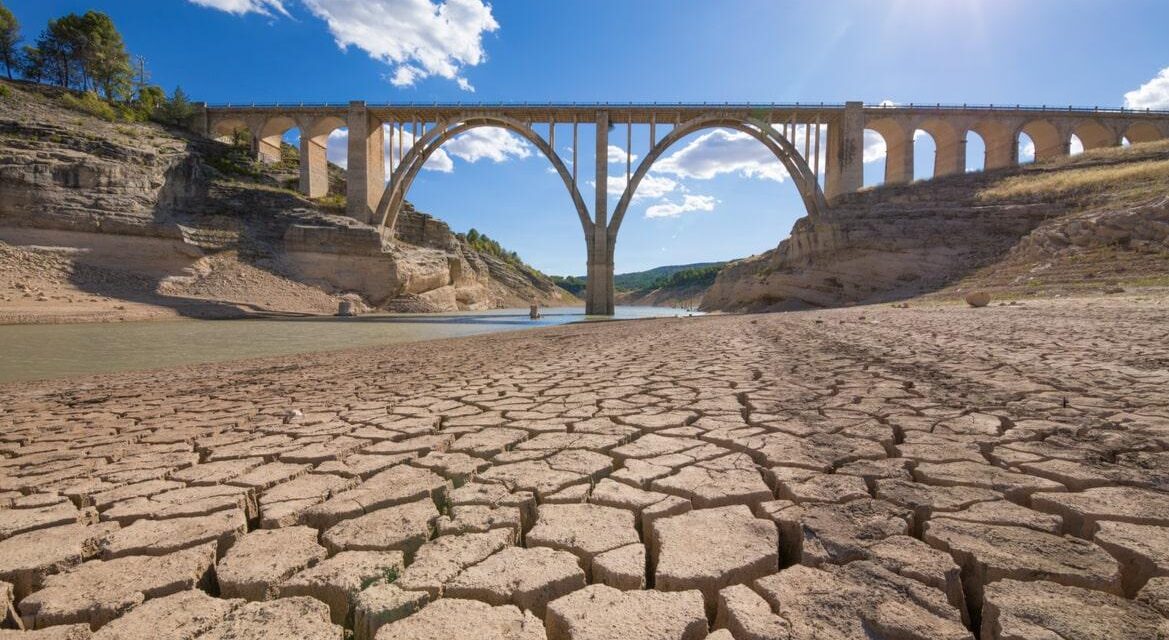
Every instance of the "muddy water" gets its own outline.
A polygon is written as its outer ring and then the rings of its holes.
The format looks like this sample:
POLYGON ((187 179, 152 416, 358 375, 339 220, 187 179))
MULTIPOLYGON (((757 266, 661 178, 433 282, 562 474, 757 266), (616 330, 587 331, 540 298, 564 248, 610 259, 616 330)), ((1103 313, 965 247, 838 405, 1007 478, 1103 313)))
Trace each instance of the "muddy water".
MULTIPOLYGON (((355 318, 318 318, 211 320, 43 325, 0 325, 0 383, 231 360, 474 335, 555 325, 586 320, 581 308, 542 309, 543 318, 530 321, 527 310, 501 310, 439 314, 372 315, 355 318)), ((616 319, 685 315, 679 311, 667 308, 618 306, 616 319)))

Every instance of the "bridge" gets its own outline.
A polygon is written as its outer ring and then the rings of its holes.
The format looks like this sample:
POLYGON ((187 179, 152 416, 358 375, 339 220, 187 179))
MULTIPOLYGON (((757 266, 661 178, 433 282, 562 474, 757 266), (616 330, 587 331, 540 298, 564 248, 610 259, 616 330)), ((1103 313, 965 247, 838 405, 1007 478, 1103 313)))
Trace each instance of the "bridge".
POLYGON ((1094 108, 955 105, 775 104, 369 104, 357 100, 347 104, 197 105, 192 128, 204 136, 220 138, 246 131, 254 154, 260 161, 280 161, 282 135, 294 128, 300 129, 300 192, 311 198, 324 197, 328 191, 326 147, 330 133, 343 127, 348 129, 347 215, 361 222, 378 226, 389 239, 411 184, 428 158, 453 137, 479 127, 499 127, 516 133, 544 154, 563 181, 580 219, 587 250, 586 314, 610 315, 614 312, 613 259, 618 230, 639 184, 658 158, 685 136, 707 129, 733 129, 754 137, 777 157, 793 180, 808 213, 813 218, 838 199, 863 187, 864 131, 879 133, 886 143, 885 184, 908 183, 914 179, 914 134, 924 130, 935 142, 934 177, 966 171, 966 141, 970 131, 983 138, 985 171, 1018 165, 1020 134, 1026 134, 1034 144, 1036 161, 1070 155, 1072 135, 1088 150, 1169 138, 1169 112, 1094 108), (578 186, 578 143, 580 127, 592 127, 595 144, 595 195, 591 212, 578 186), (609 216, 608 189, 610 135, 623 133, 626 153, 624 190, 609 216), (648 129, 649 152, 634 165, 631 149, 634 124, 648 129), (571 135, 571 158, 567 163, 556 150, 556 132, 571 135), (386 167, 386 130, 397 150, 386 167))

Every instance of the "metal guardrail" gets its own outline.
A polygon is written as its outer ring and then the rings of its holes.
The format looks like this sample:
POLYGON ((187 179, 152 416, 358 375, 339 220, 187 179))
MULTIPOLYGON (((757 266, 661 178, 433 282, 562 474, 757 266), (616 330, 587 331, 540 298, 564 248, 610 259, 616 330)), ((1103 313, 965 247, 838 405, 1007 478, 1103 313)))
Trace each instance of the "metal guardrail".
MULTIPOLYGON (((761 109, 844 109, 845 103, 800 103, 682 102, 630 102, 626 103, 604 102, 521 102, 512 101, 492 102, 412 102, 365 103, 370 108, 482 109, 487 108, 596 108, 601 107, 613 109, 694 108, 714 108, 755 110, 761 109)), ((1043 105, 950 104, 938 103, 931 104, 909 103, 905 104, 864 104, 864 109, 911 110, 923 109, 959 111, 1004 111, 1051 112, 1085 114, 1130 114, 1169 115, 1169 110, 1133 109, 1122 107, 1087 107, 1043 105)), ((289 108, 310 108, 349 107, 349 101, 343 102, 280 102, 214 103, 205 105, 210 109, 289 108)))

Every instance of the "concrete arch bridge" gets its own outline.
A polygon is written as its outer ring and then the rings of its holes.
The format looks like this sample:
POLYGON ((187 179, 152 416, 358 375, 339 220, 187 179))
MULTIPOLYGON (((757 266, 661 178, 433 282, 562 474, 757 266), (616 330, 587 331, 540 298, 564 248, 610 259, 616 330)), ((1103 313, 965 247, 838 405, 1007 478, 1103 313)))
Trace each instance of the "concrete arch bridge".
POLYGON ((309 197, 323 197, 328 191, 326 147, 329 134, 343 127, 348 129, 347 214, 359 221, 380 226, 389 238, 412 182, 428 158, 456 135, 481 127, 498 127, 514 132, 538 149, 561 177, 580 220, 587 251, 586 313, 604 315, 614 311, 613 258, 618 231, 637 188, 656 160, 687 135, 707 129, 726 128, 749 134, 770 150, 792 178, 810 217, 815 217, 833 201, 862 187, 865 130, 879 134, 886 143, 885 182, 893 184, 913 181, 915 132, 924 131, 935 141, 934 176, 966 171, 966 139, 971 132, 983 138, 986 170, 1018 165, 1020 134, 1026 134, 1033 141, 1037 161, 1070 154, 1073 135, 1088 149, 1169 138, 1169 112, 1033 107, 876 105, 853 102, 833 105, 721 104, 542 104, 398 104, 372 105, 356 100, 345 105, 197 105, 192 127, 202 135, 217 138, 246 132, 258 160, 279 161, 282 136, 295 127, 300 131, 300 190, 309 197), (592 127, 595 144, 595 188, 591 211, 578 186, 577 156, 580 127, 592 127), (611 135, 623 129, 626 154, 624 191, 610 212, 607 189, 609 173, 608 149, 611 135), (635 164, 630 153, 633 125, 648 126, 649 152, 635 164), (572 158, 568 162, 556 152, 557 129, 571 128, 572 158), (386 167, 386 124, 398 149, 386 167), (414 143, 402 148, 406 137, 414 143))

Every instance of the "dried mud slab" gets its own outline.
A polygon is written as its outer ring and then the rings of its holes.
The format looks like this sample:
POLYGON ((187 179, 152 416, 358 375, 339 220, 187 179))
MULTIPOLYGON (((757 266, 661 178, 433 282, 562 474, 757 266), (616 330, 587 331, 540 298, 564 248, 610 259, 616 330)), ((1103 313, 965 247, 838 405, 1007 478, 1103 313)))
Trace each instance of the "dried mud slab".
POLYGON ((1142 604, 1104 593, 1042 581, 1024 582, 1008 579, 989 585, 986 590, 981 631, 982 640, 1045 640, 1049 638, 1072 640, 1106 639, 1113 640, 1144 640, 1169 637, 1169 620, 1142 604))
POLYGON ((523 611, 511 605, 493 606, 479 601, 445 598, 423 608, 419 613, 381 627, 375 636, 376 640, 447 640, 455 638, 466 640, 545 640, 546 636, 543 623, 529 611, 523 611))
POLYGON ((213 598, 197 588, 149 601, 134 608, 124 615, 101 628, 94 636, 94 640, 155 640, 161 638, 172 640, 192 640, 221 622, 230 612, 242 605, 243 601, 236 599, 213 598))
POLYGON ((620 640, 634 637, 646 640, 699 640, 706 637, 708 628, 702 596, 698 591, 685 591, 666 593, 655 591, 623 591, 602 585, 592 585, 556 600, 549 605, 546 623, 548 640, 620 640))
POLYGON ((277 586, 298 572, 324 559, 327 555, 326 549, 317 543, 317 530, 306 527, 298 526, 274 530, 256 530, 244 535, 216 565, 216 574, 221 596, 227 598, 240 598, 253 601, 263 601, 275 596, 277 586))

